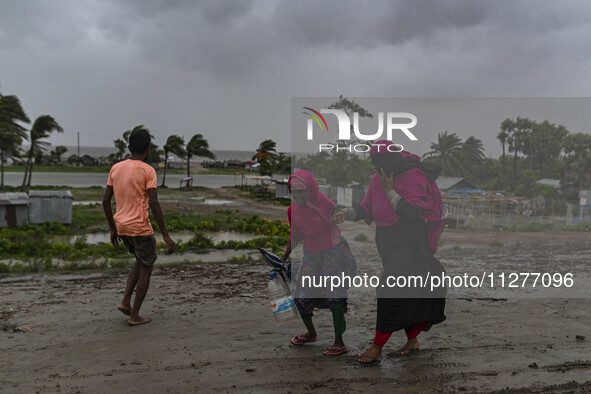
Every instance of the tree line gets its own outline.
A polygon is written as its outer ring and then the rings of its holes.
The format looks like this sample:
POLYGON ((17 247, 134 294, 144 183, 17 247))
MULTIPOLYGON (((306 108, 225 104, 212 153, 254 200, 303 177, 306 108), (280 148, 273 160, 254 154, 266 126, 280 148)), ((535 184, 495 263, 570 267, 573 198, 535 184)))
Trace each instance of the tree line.
MULTIPOLYGON (((18 157, 26 159, 21 191, 30 186, 34 162, 38 163, 50 144, 43 140, 47 138, 54 132, 62 133, 63 129, 51 115, 40 115, 33 123, 29 130, 24 126, 31 123, 17 96, 0 94, 0 188, 4 187, 4 165, 6 157, 18 157), (22 146, 26 140, 30 143, 28 151, 24 152, 22 146)), ((166 174, 169 152, 187 160, 187 176, 190 176, 190 159, 197 156, 215 159, 215 155, 210 151, 208 141, 200 134, 195 134, 186 145, 182 136, 174 135, 169 136, 162 149, 152 142, 150 153, 147 159, 148 163, 159 163, 162 153, 165 158, 164 173, 161 186, 165 186, 166 174)), ((143 129, 149 133, 154 141, 153 137, 149 130, 142 125, 138 125, 132 129, 124 132, 121 138, 114 140, 114 144, 117 151, 110 155, 111 164, 130 157, 127 148, 129 141, 129 135, 135 130, 143 129)), ((50 160, 58 162, 67 150, 64 146, 57 146, 49 154, 50 160)))
MULTIPOLYGON (((25 169, 21 190, 31 185, 33 166, 35 162, 40 162, 49 145, 45 139, 53 132, 63 133, 63 129, 54 118, 49 115, 43 115, 37 118, 29 130, 24 126, 31 123, 17 96, 0 94, 0 188, 4 186, 4 168, 5 158, 9 156, 14 157, 26 158, 25 169), (23 151, 22 145, 24 141, 30 141, 30 146, 27 152, 23 151)), ((190 177, 190 167, 191 159, 195 157, 202 157, 214 160, 215 156, 209 148, 209 143, 202 134, 194 134, 186 144, 183 137, 175 134, 169 135, 161 150, 154 142, 154 138, 150 131, 144 125, 138 125, 132 129, 123 132, 121 137, 113 141, 116 151, 109 156, 111 164, 115 163, 130 157, 127 147, 129 143, 129 136, 133 131, 142 129, 149 133, 152 138, 152 143, 147 162, 152 164, 160 162, 160 158, 164 155, 164 165, 161 187, 165 186, 169 155, 173 154, 185 160, 187 164, 187 176, 190 177)), ((252 159, 259 167, 258 171, 262 175, 270 175, 276 172, 288 173, 290 169, 290 158, 283 153, 277 153, 275 141, 268 139, 260 143, 252 159)), ((63 146, 57 146, 49 154, 50 160, 59 163, 63 154, 68 150, 63 146)))
MULTIPOLYGON (((457 134, 446 130, 438 133, 436 141, 430 144, 430 150, 422 156, 424 160, 438 164, 442 168, 441 176, 462 177, 479 187, 489 190, 505 190, 514 192, 519 195, 531 195, 536 187, 535 181, 542 178, 560 179, 564 184, 571 184, 576 188, 591 188, 591 135, 583 133, 571 133, 562 125, 557 125, 548 120, 538 122, 525 117, 518 117, 514 119, 508 118, 501 122, 497 136, 502 148, 502 155, 498 158, 486 157, 482 141, 473 135, 463 140, 457 134)), ((367 183, 367 175, 373 172, 371 164, 359 155, 345 151, 331 153, 323 152, 300 159, 295 163, 298 168, 314 170, 316 174, 331 184, 344 185, 354 182, 367 183)), ((373 118, 371 113, 353 101, 340 96, 338 101, 332 104, 329 108, 337 108, 346 112, 350 118, 355 111, 361 117, 373 118)))
MULTIPOLYGON (((4 163, 6 154, 16 157, 26 157, 25 171, 20 191, 24 191, 25 186, 30 186, 33 169, 34 160, 34 156, 45 151, 49 143, 42 139, 49 137, 52 132, 57 132, 62 133, 63 129, 53 117, 49 115, 42 115, 35 119, 29 131, 22 125, 32 123, 24 110, 17 96, 13 95, 2 95, 0 92, 0 188, 4 186, 4 163), (30 146, 27 152, 21 152, 21 145, 24 141, 30 141, 30 146)), ((61 149, 52 151, 52 154, 62 155, 64 151, 61 149)))
POLYGON ((215 159, 215 155, 210 150, 208 141, 204 138, 202 134, 196 134, 192 136, 188 143, 185 144, 184 137, 174 134, 168 136, 166 142, 161 150, 154 142, 154 138, 150 131, 142 125, 138 125, 132 129, 124 132, 122 137, 113 141, 117 152, 110 155, 110 159, 115 162, 123 160, 130 157, 127 147, 129 143, 129 137, 132 132, 138 130, 144 130, 150 135, 152 140, 149 154, 147 158, 147 163, 160 163, 162 154, 164 157, 164 164, 162 182, 161 187, 165 187, 167 169, 169 156, 171 153, 187 161, 187 177, 190 177, 190 163, 192 157, 203 157, 211 159, 215 159))
POLYGON ((583 133, 570 133, 565 126, 555 124, 548 120, 538 122, 525 117, 503 119, 496 137, 503 149, 500 158, 486 158, 481 140, 469 136, 464 142, 454 133, 443 132, 438 134, 437 141, 431 144, 431 150, 424 155, 424 159, 441 165, 443 175, 463 177, 478 186, 490 190, 510 190, 519 195, 530 195, 536 181, 543 178, 558 179, 565 185, 571 185, 575 188, 591 188, 591 135, 583 133))
MULTIPOLYGON (((591 187, 591 135, 582 133, 571 133, 563 126, 552 123, 548 120, 537 122, 526 117, 518 117, 514 119, 508 118, 501 122, 497 136, 503 154, 497 159, 486 157, 482 141, 474 136, 462 140, 457 134, 446 130, 437 134, 437 140, 430 145, 430 151, 423 155, 424 160, 438 164, 442 169, 441 175, 463 177, 479 187, 491 190, 508 190, 519 193, 529 193, 523 190, 524 185, 531 185, 533 180, 544 178, 557 178, 578 188, 591 187)), ((46 115, 39 116, 29 129, 23 126, 31 123, 16 96, 0 94, 0 187, 4 186, 4 160, 6 155, 26 158, 25 170, 21 190, 30 185, 34 162, 46 151, 48 143, 44 140, 53 132, 63 133, 62 128, 52 116, 46 115), (22 151, 22 141, 30 141, 27 153, 22 151)), ((325 152, 297 160, 296 167, 304 169, 313 169, 318 176, 335 185, 343 185, 352 182, 367 183, 367 174, 373 172, 368 158, 345 151, 331 153, 325 152)), ((171 134, 161 149, 152 142, 148 163, 160 163, 160 155, 164 155, 164 170, 161 186, 165 186, 169 153, 187 160, 187 176, 190 176, 190 161, 194 157, 216 158, 202 134, 194 134, 186 144, 182 136, 171 134)), ((290 172, 292 158, 283 153, 277 152, 276 143, 269 138, 260 143, 252 159, 261 175, 290 172)), ((341 109, 351 117, 355 112, 361 117, 373 118, 372 114, 355 102, 342 96, 328 108, 341 109)), ((111 163, 128 158, 127 148, 129 136, 133 130, 142 129, 151 132, 142 125, 138 125, 133 129, 124 131, 122 137, 113 141, 117 152, 110 155, 111 163)), ((50 152, 49 157, 58 161, 67 148, 59 146, 50 152)))

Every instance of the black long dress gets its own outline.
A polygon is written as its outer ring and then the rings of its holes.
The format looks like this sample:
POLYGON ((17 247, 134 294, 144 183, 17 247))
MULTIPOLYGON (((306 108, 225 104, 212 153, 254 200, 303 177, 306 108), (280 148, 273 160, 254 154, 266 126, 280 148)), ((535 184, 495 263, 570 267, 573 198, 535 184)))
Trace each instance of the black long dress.
MULTIPOLYGON (((401 198, 396 208, 399 219, 394 225, 386 227, 377 227, 375 240, 383 267, 383 272, 377 291, 377 320, 376 329, 382 333, 389 333, 404 329, 408 332, 420 323, 424 322, 429 325, 425 330, 429 330, 432 325, 445 321, 445 289, 439 289, 432 293, 430 287, 422 288, 399 288, 388 286, 387 279, 390 275, 396 277, 403 275, 407 277, 419 275, 425 278, 429 275, 441 275, 444 269, 439 260, 435 258, 428 245, 428 237, 426 221, 420 217, 417 209, 401 198)), ((365 216, 363 210, 360 206, 357 210, 357 216, 365 216)))

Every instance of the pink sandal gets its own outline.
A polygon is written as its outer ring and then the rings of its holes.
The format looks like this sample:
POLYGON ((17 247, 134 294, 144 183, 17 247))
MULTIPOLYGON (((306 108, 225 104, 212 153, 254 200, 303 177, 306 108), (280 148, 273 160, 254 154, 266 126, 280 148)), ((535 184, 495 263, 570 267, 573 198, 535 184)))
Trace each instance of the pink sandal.
POLYGON ((316 338, 312 339, 306 338, 301 334, 296 337, 292 337, 290 341, 291 344, 295 346, 302 346, 306 343, 312 343, 317 341, 317 339, 316 338))
POLYGON ((324 355, 329 356, 336 356, 347 353, 347 349, 346 347, 334 346, 329 346, 323 353, 324 355))

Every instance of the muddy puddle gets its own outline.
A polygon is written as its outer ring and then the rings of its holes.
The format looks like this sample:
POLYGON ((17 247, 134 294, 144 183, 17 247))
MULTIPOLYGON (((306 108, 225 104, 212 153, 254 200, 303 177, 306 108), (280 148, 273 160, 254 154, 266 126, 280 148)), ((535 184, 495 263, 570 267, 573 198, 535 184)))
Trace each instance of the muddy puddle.
MULTIPOLYGON (((80 239, 84 240, 88 244, 94 245, 102 243, 110 243, 110 233, 90 233, 80 236, 81 235, 69 236, 56 236, 50 237, 52 242, 73 244, 80 239)), ((204 235, 211 239, 215 243, 233 241, 247 241, 256 238, 256 235, 233 232, 203 232, 204 235)), ((174 241, 179 242, 188 242, 196 235, 192 232, 179 232, 169 234, 174 241)), ((157 240, 161 240, 161 236, 157 233, 156 235, 157 240)))

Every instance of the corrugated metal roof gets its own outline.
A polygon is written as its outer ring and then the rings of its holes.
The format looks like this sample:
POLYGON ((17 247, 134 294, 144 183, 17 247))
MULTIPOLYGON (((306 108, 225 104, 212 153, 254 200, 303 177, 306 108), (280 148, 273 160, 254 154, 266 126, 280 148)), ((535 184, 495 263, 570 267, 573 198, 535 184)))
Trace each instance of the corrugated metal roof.
POLYGON ((555 188, 559 188, 561 183, 561 181, 557 179, 552 179, 546 178, 535 181, 537 182, 535 183, 547 185, 551 186, 555 188))
POLYGON ((29 205, 29 198, 26 193, 18 192, 12 192, 8 193, 0 193, 0 205, 29 205))
POLYGON ((449 177, 441 176, 436 179, 436 183, 437 185, 440 190, 446 190, 451 188, 461 182, 465 180, 464 179, 460 177, 449 177))
POLYGON ((68 198, 72 199, 73 198, 72 194, 70 190, 31 190, 29 193, 30 198, 68 198))

